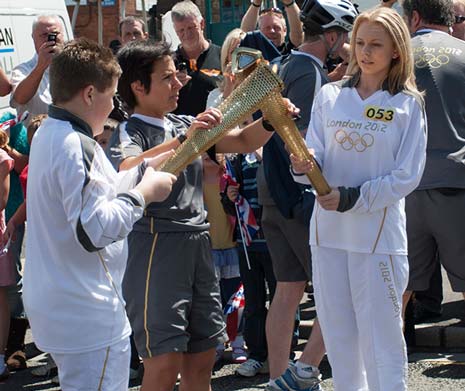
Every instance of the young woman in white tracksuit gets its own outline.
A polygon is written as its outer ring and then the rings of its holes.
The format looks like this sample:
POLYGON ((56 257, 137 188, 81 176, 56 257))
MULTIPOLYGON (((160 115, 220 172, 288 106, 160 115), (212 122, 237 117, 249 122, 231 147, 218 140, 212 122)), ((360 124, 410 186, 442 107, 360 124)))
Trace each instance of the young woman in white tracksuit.
MULTIPOLYGON (((396 12, 386 8, 379 8, 359 15, 356 21, 351 38, 351 59, 346 80, 323 86, 314 103, 306 140, 332 189, 331 193, 317 198, 310 225, 310 240, 317 311, 334 377, 335 391, 402 391, 406 389, 407 358, 402 329, 401 304, 408 277, 407 245, 404 197, 415 189, 421 178, 425 163, 426 129, 422 98, 414 83, 412 56, 407 27, 396 12)), ((295 180, 303 183, 308 182, 303 174, 311 169, 311 164, 291 155, 295 180)))

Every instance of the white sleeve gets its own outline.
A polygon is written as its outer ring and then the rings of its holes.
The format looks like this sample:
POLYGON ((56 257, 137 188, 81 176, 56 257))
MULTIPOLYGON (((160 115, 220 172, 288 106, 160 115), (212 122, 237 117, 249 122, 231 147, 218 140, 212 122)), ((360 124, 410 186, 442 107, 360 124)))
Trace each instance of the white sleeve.
POLYGON ((19 108, 20 106, 14 99, 14 93, 16 88, 27 76, 30 72, 24 64, 20 64, 12 70, 10 77, 10 82, 12 86, 12 90, 10 94, 10 101, 9 103, 12 108, 19 108))
POLYGON ((361 185, 359 198, 353 207, 346 213, 367 213, 376 211, 392 205, 411 193, 419 185, 423 172, 426 159, 426 120, 424 112, 418 103, 415 100, 412 105, 412 112, 406 125, 395 159, 395 168, 388 174, 366 182, 361 185))
POLYGON ((218 107, 221 103, 223 99, 223 96, 219 89, 220 88, 216 88, 211 91, 210 92, 207 98, 206 108, 214 107, 214 108, 218 107))
MULTIPOLYGON (((314 149, 315 159, 321 168, 323 166, 324 146, 324 134, 322 106, 323 95, 321 91, 316 95, 311 112, 311 117, 306 136, 306 140, 305 140, 307 147, 314 149)), ((295 181, 302 184, 310 185, 311 183, 306 175, 295 175, 291 169, 291 173, 295 181)))
MULTIPOLYGON (((106 166, 101 160, 101 155, 89 152, 90 148, 81 148, 79 137, 68 137, 62 147, 63 153, 59 163, 60 167, 56 170, 58 184, 62 197, 63 207, 69 223, 73 227, 76 239, 84 249, 90 252, 98 250, 116 241, 124 239, 131 231, 135 222, 142 216, 144 205, 140 205, 137 195, 125 194, 117 195, 117 177, 116 172, 108 170, 109 162, 106 166), (86 167, 85 158, 90 162, 90 169, 86 167)), ((134 170, 129 170, 126 175, 136 174, 134 170)))

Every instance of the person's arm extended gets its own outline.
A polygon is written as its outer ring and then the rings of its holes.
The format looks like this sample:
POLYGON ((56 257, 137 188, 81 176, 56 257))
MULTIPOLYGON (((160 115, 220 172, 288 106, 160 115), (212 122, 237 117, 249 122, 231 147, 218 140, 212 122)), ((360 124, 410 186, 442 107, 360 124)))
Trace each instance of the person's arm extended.
MULTIPOLYGON (((265 144, 271 137, 274 131, 273 127, 265 119, 261 118, 244 127, 243 129, 235 129, 231 131, 216 144, 216 151, 219 153, 249 153, 253 152, 265 144)), ((290 116, 297 116, 300 111, 289 99, 283 98, 283 100, 287 108, 287 114, 290 116)))
MULTIPOLYGON (((152 202, 161 202, 169 195, 172 185, 176 179, 174 175, 162 172, 157 172, 149 163, 142 174, 142 167, 137 167, 123 174, 133 177, 133 182, 137 182, 134 188, 128 190, 119 185, 122 178, 115 174, 99 172, 100 162, 88 171, 85 167, 85 153, 78 136, 67 138, 64 143, 59 139, 61 149, 55 158, 51 170, 49 184, 54 186, 60 197, 59 201, 62 205, 67 221, 74 230, 76 240, 87 252, 94 252, 116 241, 123 239, 132 231, 134 223, 141 218, 146 205, 152 202), (117 194, 113 197, 106 197, 101 194, 117 194), (91 170, 97 170, 97 175, 92 175, 91 170)), ((59 150, 57 145, 54 149, 59 150)))
POLYGON ((17 85, 14 91, 13 96, 14 101, 20 105, 24 105, 28 103, 36 93, 38 89, 43 76, 45 70, 42 70, 35 67, 30 74, 17 85))
POLYGON ((220 140, 216 145, 216 151, 219 153, 251 153, 266 143, 270 139, 274 132, 266 130, 263 126, 263 120, 260 119, 253 122, 242 129, 235 129, 231 131, 220 140))
POLYGON ((29 159, 29 156, 21 153, 19 152, 15 149, 7 145, 4 149, 8 154, 14 161, 14 170, 19 174, 21 174, 22 170, 25 168, 28 163, 29 159))
POLYGON ((303 43, 303 30, 302 23, 299 16, 300 10, 298 6, 295 1, 291 1, 287 0, 286 2, 282 1, 285 7, 289 28, 289 39, 292 44, 296 47, 303 43))
POLYGON ((13 71, 12 78, 12 83, 15 87, 12 96, 11 102, 13 107, 16 107, 15 103, 18 105, 25 105, 32 99, 37 92, 41 81, 46 70, 50 64, 53 56, 56 50, 54 42, 48 41, 43 44, 39 49, 37 63, 33 70, 23 79, 17 83, 15 81, 15 71, 13 71))
POLYGON ((0 68, 0 96, 3 96, 1 97, 8 95, 11 91, 12 87, 10 82, 7 76, 2 68, 0 68))
POLYGON ((254 31, 255 29, 256 31, 259 14, 261 4, 261 0, 253 0, 253 4, 250 4, 250 5, 248 9, 244 15, 242 19, 240 28, 245 32, 254 31))
POLYGON ((16 240, 16 231, 17 227, 24 223, 26 220, 26 201, 24 201, 18 208, 14 214, 9 220, 6 227, 5 231, 1 240, 1 245, 4 247, 10 238, 12 242, 16 240))
POLYGON ((127 158, 122 161, 119 167, 119 170, 128 170, 142 163, 145 159, 154 157, 160 154, 177 148, 180 144, 179 138, 174 138, 143 152, 137 156, 132 156, 127 158))

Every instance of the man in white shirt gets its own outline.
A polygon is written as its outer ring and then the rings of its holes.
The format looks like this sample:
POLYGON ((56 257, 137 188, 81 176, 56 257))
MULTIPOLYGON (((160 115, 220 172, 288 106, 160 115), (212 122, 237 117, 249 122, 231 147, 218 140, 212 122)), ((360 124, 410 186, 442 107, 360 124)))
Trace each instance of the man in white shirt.
POLYGON ((10 106, 17 109, 19 115, 27 110, 32 117, 34 115, 47 113, 49 104, 51 103, 51 96, 49 90, 49 76, 48 69, 53 56, 64 40, 64 28, 62 22, 58 16, 52 15, 41 15, 34 21, 32 29, 32 36, 36 53, 32 59, 19 65, 14 68, 11 74, 11 83, 13 88, 10 98, 10 106))

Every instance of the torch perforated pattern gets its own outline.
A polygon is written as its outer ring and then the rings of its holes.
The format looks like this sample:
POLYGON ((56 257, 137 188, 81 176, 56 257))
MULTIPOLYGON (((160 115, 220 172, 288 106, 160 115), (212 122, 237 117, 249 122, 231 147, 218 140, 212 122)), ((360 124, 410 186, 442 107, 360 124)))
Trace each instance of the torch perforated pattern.
MULTIPOLYGON (((265 113, 266 117, 286 144, 291 152, 297 156, 312 161, 313 160, 300 133, 296 127, 292 119, 287 116, 287 110, 282 98, 281 91, 283 87, 283 81, 262 61, 253 72, 232 92, 230 96, 221 103, 218 108, 223 114, 223 120, 221 124, 209 130, 197 130, 182 144, 176 149, 175 154, 160 167, 161 171, 169 172, 177 175, 197 157, 212 146, 230 130, 237 126, 255 112, 260 109, 265 113)), ((319 195, 327 194, 332 191, 315 162, 311 172, 306 174, 319 195)))
POLYGON ((161 166, 160 170, 172 173, 176 175, 186 167, 198 156, 209 149, 230 130, 242 123, 245 119, 261 108, 265 99, 270 95, 280 97, 283 84, 279 77, 275 74, 263 62, 258 64, 257 68, 232 92, 230 96, 221 103, 218 108, 223 114, 223 120, 221 124, 208 130, 197 130, 192 133, 185 142, 180 145, 176 150, 174 155, 170 158, 161 166))
POLYGON ((292 119, 286 115, 287 110, 280 94, 269 95, 261 109, 265 115, 267 120, 271 123, 275 130, 283 140, 290 152, 299 157, 309 161, 313 161, 314 165, 312 170, 307 175, 313 187, 319 195, 329 194, 331 189, 308 150, 304 140, 292 119))

